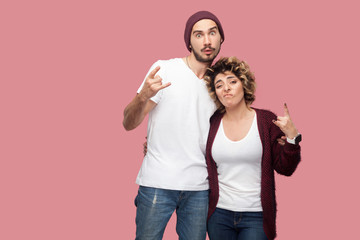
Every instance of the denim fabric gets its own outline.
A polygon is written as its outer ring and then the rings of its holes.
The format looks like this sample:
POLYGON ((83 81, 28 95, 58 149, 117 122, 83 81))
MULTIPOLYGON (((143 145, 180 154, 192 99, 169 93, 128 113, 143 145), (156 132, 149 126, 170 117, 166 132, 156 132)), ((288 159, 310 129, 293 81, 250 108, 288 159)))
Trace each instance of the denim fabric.
POLYGON ((135 201, 135 205, 137 206, 136 221, 136 240, 161 240, 163 236, 165 228, 172 214, 176 209, 177 219, 176 230, 180 240, 205 240, 206 236, 206 223, 208 207, 208 190, 204 191, 185 191, 167 190, 155 188, 140 186, 135 201))
POLYGON ((214 213, 211 216, 208 222, 208 233, 210 240, 268 240, 263 229, 263 216, 262 212, 235 212, 218 208, 216 208, 214 213))

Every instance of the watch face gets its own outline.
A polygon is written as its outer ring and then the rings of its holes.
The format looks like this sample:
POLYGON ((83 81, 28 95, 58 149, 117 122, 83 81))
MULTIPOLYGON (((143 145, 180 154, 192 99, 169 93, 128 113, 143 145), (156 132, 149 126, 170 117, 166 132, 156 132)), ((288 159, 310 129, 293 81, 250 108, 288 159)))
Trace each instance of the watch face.
POLYGON ((295 139, 295 144, 299 144, 300 143, 302 139, 302 135, 300 133, 295 139))

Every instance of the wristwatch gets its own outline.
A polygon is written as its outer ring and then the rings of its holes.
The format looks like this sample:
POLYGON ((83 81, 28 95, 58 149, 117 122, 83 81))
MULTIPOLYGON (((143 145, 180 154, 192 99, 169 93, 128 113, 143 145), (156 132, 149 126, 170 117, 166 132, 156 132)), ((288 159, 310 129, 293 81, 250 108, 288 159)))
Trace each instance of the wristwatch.
POLYGON ((302 139, 302 136, 299 132, 298 135, 292 139, 288 138, 287 139, 288 142, 292 144, 296 144, 296 145, 300 143, 302 139))

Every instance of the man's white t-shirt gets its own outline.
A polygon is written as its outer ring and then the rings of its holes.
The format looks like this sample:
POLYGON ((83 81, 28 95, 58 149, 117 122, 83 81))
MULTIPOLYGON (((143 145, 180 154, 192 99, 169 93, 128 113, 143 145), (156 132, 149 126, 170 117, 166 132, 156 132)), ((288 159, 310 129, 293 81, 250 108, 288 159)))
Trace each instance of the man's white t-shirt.
MULTIPOLYGON (((205 158, 205 151, 207 138, 210 124, 209 120, 216 109, 215 105, 207 90, 205 81, 197 77, 181 58, 157 61, 150 69, 147 75, 157 66, 161 66, 157 74, 162 78, 162 83, 172 82, 170 86, 159 91, 151 100, 157 104, 153 110, 149 113, 147 135, 147 153, 144 159, 136 180, 137 184, 144 186, 166 189, 177 190, 185 190, 189 191, 206 190, 209 188, 207 177, 208 176, 205 158)), ((140 92, 144 83, 144 81, 138 90, 140 92)))

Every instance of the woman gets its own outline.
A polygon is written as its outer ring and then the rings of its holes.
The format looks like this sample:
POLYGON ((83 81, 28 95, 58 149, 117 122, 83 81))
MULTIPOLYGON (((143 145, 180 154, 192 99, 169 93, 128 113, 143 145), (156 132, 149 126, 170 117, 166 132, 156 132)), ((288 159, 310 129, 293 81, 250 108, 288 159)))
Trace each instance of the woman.
POLYGON ((211 123, 206 150, 206 158, 209 176, 210 194, 208 220, 208 232, 210 240, 219 240, 236 239, 240 240, 274 239, 276 235, 276 209, 274 171, 284 175, 289 176, 294 172, 300 160, 300 148, 299 144, 301 137, 290 118, 287 106, 284 105, 285 117, 278 117, 269 111, 249 107, 255 99, 255 78, 246 63, 234 57, 229 58, 222 58, 212 67, 207 70, 205 78, 210 94, 219 108, 210 119, 211 123), (279 144, 278 140, 285 134, 287 138, 284 144, 279 144))

